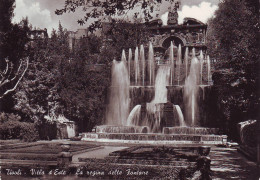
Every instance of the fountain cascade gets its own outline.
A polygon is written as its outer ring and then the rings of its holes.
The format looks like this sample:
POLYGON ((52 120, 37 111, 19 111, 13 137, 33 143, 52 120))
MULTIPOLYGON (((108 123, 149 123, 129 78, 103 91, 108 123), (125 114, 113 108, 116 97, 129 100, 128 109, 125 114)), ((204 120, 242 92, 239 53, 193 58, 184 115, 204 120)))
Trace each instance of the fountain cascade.
POLYGON ((143 45, 136 47, 133 57, 131 48, 128 52, 128 63, 126 59, 125 51, 123 49, 121 61, 113 61, 112 70, 112 78, 106 116, 106 124, 101 126, 96 126, 91 133, 84 133, 83 140, 92 141, 121 141, 148 143, 155 142, 161 144, 178 142, 191 143, 221 143, 226 136, 218 135, 218 130, 214 128, 210 128, 202 127, 203 123, 202 118, 207 119, 200 107, 205 100, 205 89, 210 88, 211 78, 210 60, 207 56, 207 67, 203 68, 205 64, 202 50, 197 60, 194 48, 190 54, 188 48, 185 49, 184 59, 182 62, 182 49, 180 44, 175 58, 173 51, 173 43, 171 42, 169 54, 169 59, 165 59, 165 64, 155 64, 153 48, 151 43, 149 43, 147 61, 145 58, 145 49, 143 45), (206 79, 203 75, 206 74, 206 79), (200 97, 203 93, 203 98, 200 97))

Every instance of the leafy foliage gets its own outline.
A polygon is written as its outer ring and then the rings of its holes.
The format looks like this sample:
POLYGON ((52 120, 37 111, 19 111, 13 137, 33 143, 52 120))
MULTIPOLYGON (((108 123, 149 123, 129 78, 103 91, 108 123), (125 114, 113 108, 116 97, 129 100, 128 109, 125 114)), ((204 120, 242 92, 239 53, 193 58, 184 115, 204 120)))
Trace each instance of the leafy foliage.
MULTIPOLYGON (((80 9, 85 13, 84 17, 78 20, 78 23, 82 25, 85 23, 91 22, 90 19, 94 20, 94 22, 89 25, 89 30, 92 31, 96 29, 97 28, 101 28, 102 24, 101 23, 103 18, 106 17, 110 16, 125 17, 126 14, 130 11, 132 11, 137 9, 141 12, 134 12, 134 17, 137 18, 139 14, 145 15, 144 16, 145 21, 148 21, 152 19, 152 14, 156 8, 160 6, 162 2, 162 0, 120 0, 122 1, 108 0, 104 1, 100 0, 96 0, 92 1, 88 0, 76 0, 72 1, 70 0, 66 0, 65 3, 64 7, 61 9, 57 9, 55 13, 58 15, 62 15, 64 13, 74 12, 80 9)), ((165 0, 173 4, 175 0, 165 0)), ((179 6, 179 2, 175 2, 175 7, 179 6)))
POLYGON ((236 131, 236 125, 237 123, 250 118, 259 118, 259 114, 258 114, 260 102, 259 93, 259 45, 259 25, 258 21, 259 13, 259 4, 249 0, 236 1, 232 0, 225 0, 219 4, 219 8, 215 14, 215 18, 211 19, 209 23, 208 42, 209 43, 208 50, 218 62, 217 70, 213 75, 214 84, 218 99, 217 102, 222 113, 219 117, 221 119, 220 124, 225 127, 231 137, 232 138, 237 137, 236 131))
POLYGON ((62 72, 64 71, 63 67, 65 62, 69 56, 68 52, 69 52, 68 44, 66 39, 67 35, 60 25, 58 33, 59 33, 59 37, 54 30, 52 36, 50 40, 46 39, 39 39, 34 42, 34 46, 30 52, 30 56, 31 62, 29 66, 28 71, 24 79, 19 88, 14 96, 15 100, 16 100, 15 109, 21 113, 27 119, 34 122, 38 122, 42 120, 44 116, 48 113, 57 113, 59 105, 58 101, 59 97, 57 80, 62 72))
MULTIPOLYGON (((70 120, 77 121, 80 131, 90 130, 96 123, 101 123, 105 109, 105 103, 106 89, 109 83, 109 68, 104 70, 105 65, 94 65, 98 62, 105 62, 99 56, 99 48, 101 45, 101 39, 95 36, 91 36, 87 39, 83 38, 78 41, 77 47, 73 52, 69 47, 68 32, 60 25, 58 31, 53 31, 50 39, 39 39, 35 41, 34 47, 31 51, 30 56, 32 60, 25 78, 14 96, 16 101, 15 106, 15 110, 21 113, 22 118, 35 122, 39 128, 41 138, 46 139, 51 139, 57 135, 42 133, 42 129, 49 129, 54 127, 45 122, 44 115, 57 116, 61 114, 70 120)), ((54 128, 52 132, 57 132, 54 128)))
POLYGON ((104 43, 101 54, 101 55, 103 59, 111 58, 107 61, 111 62, 113 59, 120 60, 121 58, 121 54, 123 49, 127 51, 130 47, 132 50, 137 47, 141 44, 148 44, 149 38, 151 34, 151 32, 147 29, 146 28, 144 24, 136 23, 130 23, 123 20, 116 20, 110 23, 103 23, 103 34, 105 38, 104 43), (105 56, 102 55, 103 53, 105 56), (107 56, 105 55, 110 54, 107 56))

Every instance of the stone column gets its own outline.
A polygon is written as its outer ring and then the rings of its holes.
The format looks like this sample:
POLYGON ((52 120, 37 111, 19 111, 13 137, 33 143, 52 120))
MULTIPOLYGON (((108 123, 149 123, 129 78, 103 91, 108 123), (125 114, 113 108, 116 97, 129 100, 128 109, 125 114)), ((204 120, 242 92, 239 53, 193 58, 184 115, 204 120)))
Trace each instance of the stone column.
POLYGON ((257 164, 260 169, 260 120, 257 120, 257 164))

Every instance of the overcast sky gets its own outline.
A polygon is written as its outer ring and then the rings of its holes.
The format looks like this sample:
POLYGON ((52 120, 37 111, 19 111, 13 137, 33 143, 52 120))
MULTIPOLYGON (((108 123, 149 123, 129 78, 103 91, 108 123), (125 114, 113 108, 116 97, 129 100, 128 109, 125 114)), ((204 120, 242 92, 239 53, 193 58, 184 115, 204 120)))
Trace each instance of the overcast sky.
MULTIPOLYGON (((87 25, 80 26, 76 21, 84 16, 83 12, 78 11, 74 13, 67 13, 63 15, 59 16, 55 15, 55 9, 61 9, 64 5, 65 0, 16 0, 16 7, 14 11, 15 15, 12 22, 18 22, 24 17, 28 17, 29 21, 34 27, 44 29, 42 28, 47 28, 49 34, 53 28, 57 29, 59 20, 63 26, 69 30, 75 31, 79 28, 86 28, 87 25)), ((207 22, 207 19, 213 16, 218 4, 219 0, 180 0, 181 6, 178 11, 179 17, 179 23, 181 23, 184 17, 192 17, 197 19, 205 23, 207 22)), ((162 16, 163 21, 167 22, 168 11, 169 3, 164 1, 156 13, 158 13, 161 18, 162 16)))

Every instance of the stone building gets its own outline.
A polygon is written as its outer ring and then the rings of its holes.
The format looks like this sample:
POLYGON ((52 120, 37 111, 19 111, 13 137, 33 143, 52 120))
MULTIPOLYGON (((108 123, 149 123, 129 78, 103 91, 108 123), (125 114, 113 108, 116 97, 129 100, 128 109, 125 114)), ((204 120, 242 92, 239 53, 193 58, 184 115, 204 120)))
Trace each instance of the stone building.
POLYGON ((193 18, 186 18, 185 17, 183 25, 175 24, 169 24, 165 26, 162 26, 162 22, 159 22, 162 20, 156 20, 152 22, 151 22, 147 25, 148 27, 152 32, 152 36, 150 38, 151 43, 152 41, 153 46, 157 52, 164 52, 169 48, 171 41, 172 41, 175 46, 178 47, 179 43, 185 52, 186 47, 188 47, 190 51, 194 47, 197 54, 201 49, 205 54, 207 49, 206 44, 206 35, 207 25, 193 18))
POLYGON ((77 47, 75 46, 79 43, 80 39, 85 39, 87 41, 89 36, 92 34, 97 35, 95 36, 100 36, 100 31, 98 30, 94 31, 96 32, 91 32, 87 29, 89 28, 83 28, 81 29, 77 29, 77 31, 68 31, 69 35, 69 47, 72 51, 77 47))
POLYGON ((38 29, 30 30, 27 35, 30 41, 28 42, 27 46, 29 46, 33 48, 35 47, 35 43, 36 41, 48 39, 48 35, 46 27, 45 29, 38 29))
POLYGON ((146 27, 151 31, 150 41, 152 42, 155 52, 157 56, 165 57, 167 53, 167 49, 169 48, 172 40, 175 50, 175 55, 177 55, 177 47, 181 44, 182 51, 182 55, 184 55, 187 48, 188 48, 190 55, 193 48, 194 48, 197 56, 199 54, 201 49, 205 56, 207 48, 206 45, 206 37, 207 25, 193 18, 185 18, 182 24, 178 24, 178 15, 176 9, 173 10, 169 12, 167 25, 163 25, 162 21, 161 19, 157 19, 147 23, 146 27))
MULTIPOLYGON (((155 19, 149 22, 141 24, 135 24, 149 31, 149 41, 152 42, 154 48, 155 54, 159 59, 167 59, 167 51, 170 46, 172 40, 175 47, 175 55, 177 55, 177 47, 181 44, 182 52, 183 57, 187 47, 190 54, 194 47, 197 57, 202 49, 204 56, 204 58, 207 53, 206 40, 207 25, 193 18, 185 18, 182 24, 178 24, 178 17, 177 10, 175 9, 169 12, 167 25, 163 25, 162 19, 155 19)), ((108 30, 110 25, 106 22, 107 23, 103 23, 102 32, 104 39, 104 43, 111 41, 110 37, 105 35, 108 30)), ((126 23, 122 23, 122 27, 128 27, 124 24, 129 24, 129 27, 134 24, 125 22, 126 23)), ((144 45, 144 46, 148 47, 148 44, 144 45)))
POLYGON ((74 32, 75 31, 68 31, 69 35, 69 47, 71 50, 75 50, 74 49, 76 45, 82 37, 83 38, 87 38, 89 34, 89 33, 88 29, 78 29, 78 30, 74 32))
POLYGON ((32 42, 33 41, 39 39, 43 39, 48 38, 48 35, 46 27, 45 29, 39 29, 31 30, 28 32, 28 36, 32 42))

